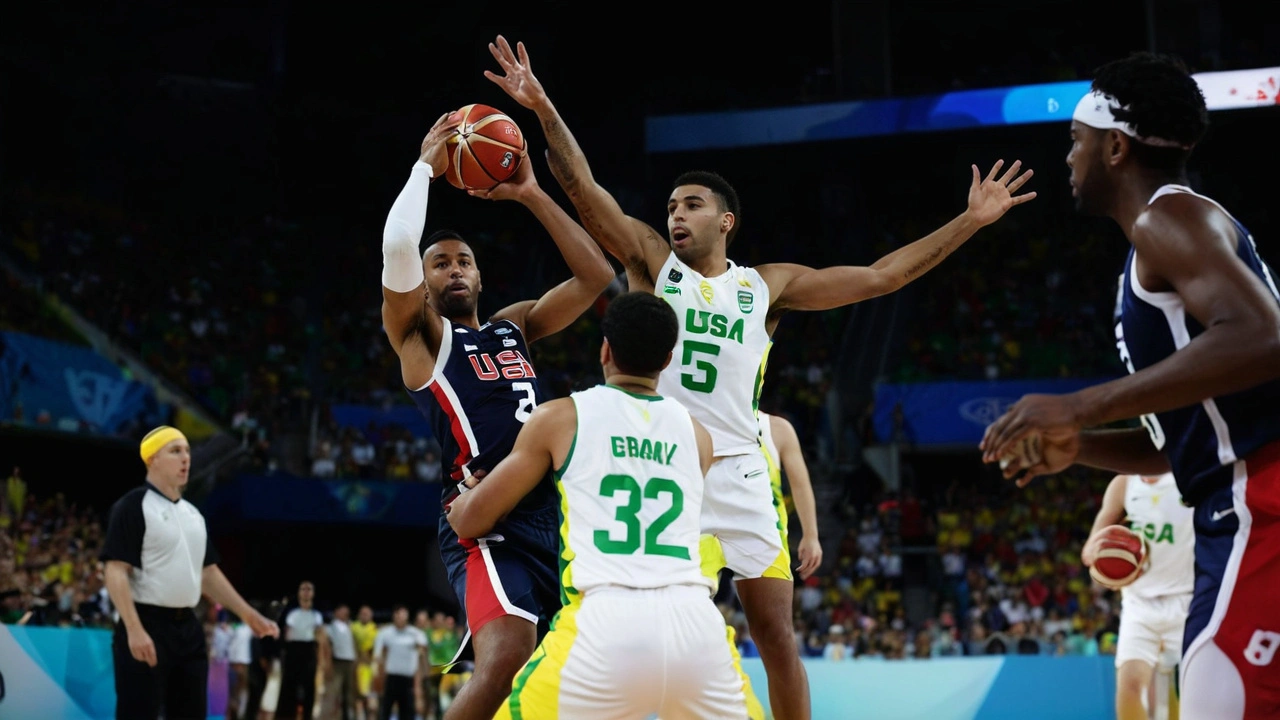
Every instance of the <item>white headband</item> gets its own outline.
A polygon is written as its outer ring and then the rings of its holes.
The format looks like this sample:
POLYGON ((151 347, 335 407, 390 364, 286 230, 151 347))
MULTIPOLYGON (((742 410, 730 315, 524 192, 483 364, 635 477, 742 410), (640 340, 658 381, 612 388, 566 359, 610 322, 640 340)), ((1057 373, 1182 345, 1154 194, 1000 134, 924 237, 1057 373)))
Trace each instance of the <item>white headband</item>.
POLYGON ((1132 124, 1118 120, 1114 117, 1113 110, 1123 109, 1118 100, 1097 90, 1093 90, 1081 98, 1074 111, 1072 118, 1081 123, 1097 129, 1116 129, 1144 144, 1159 147, 1181 148, 1188 151, 1191 146, 1158 137, 1146 137, 1139 135, 1132 124))

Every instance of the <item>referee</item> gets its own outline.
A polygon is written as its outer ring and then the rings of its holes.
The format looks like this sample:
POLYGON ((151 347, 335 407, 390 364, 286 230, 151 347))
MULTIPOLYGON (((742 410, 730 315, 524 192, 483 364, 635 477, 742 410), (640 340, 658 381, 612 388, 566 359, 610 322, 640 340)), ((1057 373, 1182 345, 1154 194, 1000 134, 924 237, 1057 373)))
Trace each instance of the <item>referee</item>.
POLYGON ((204 519, 196 507, 182 498, 190 467, 190 447, 183 433, 165 425, 149 432, 141 441, 140 454, 147 467, 146 484, 127 492, 112 508, 102 554, 108 593, 119 614, 113 638, 117 720, 157 720, 185 720, 207 717, 208 655, 203 627, 193 611, 203 593, 243 619, 258 636, 278 636, 278 626, 248 606, 216 565, 216 553, 208 540, 204 519))

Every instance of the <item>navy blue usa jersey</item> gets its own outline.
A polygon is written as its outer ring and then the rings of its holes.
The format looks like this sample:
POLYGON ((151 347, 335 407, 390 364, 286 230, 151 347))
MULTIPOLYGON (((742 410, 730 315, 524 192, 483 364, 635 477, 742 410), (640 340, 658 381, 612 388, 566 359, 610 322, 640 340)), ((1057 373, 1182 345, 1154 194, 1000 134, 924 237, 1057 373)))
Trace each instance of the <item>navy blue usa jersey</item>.
MULTIPOLYGON (((433 375, 425 386, 408 392, 431 424, 442 449, 445 501, 456 493, 456 483, 482 470, 489 471, 510 453, 518 434, 536 406, 545 399, 529 357, 529 351, 519 327, 508 319, 490 323, 475 329, 443 319, 442 339, 433 375)), ((557 505, 553 479, 549 476, 521 501, 516 510, 538 510, 557 505)))
MULTIPOLYGON (((1274 381, 1234 394, 1208 399, 1196 405, 1141 418, 1155 445, 1167 455, 1185 503, 1192 505, 1232 481, 1232 464, 1280 437, 1280 381, 1274 381)), ((1187 345, 1205 330, 1187 311, 1177 292, 1150 292, 1141 286, 1134 271, 1135 251, 1131 248, 1118 287, 1116 339, 1120 357, 1131 373, 1156 364, 1187 345)), ((1280 304, 1280 296, 1271 269, 1259 258, 1253 238, 1244 226, 1232 218, 1237 236, 1237 257, 1261 280, 1280 304)), ((1175 191, 1196 194, 1184 186, 1164 185, 1150 200, 1175 191)))

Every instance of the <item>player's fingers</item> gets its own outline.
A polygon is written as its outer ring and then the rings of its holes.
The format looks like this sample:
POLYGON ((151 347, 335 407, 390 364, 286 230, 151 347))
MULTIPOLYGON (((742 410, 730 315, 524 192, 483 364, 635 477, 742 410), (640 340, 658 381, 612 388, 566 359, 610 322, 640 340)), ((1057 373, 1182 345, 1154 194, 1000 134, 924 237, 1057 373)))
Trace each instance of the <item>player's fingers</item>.
POLYGON ((1017 173, 1021 166, 1021 160, 1015 160, 1013 164, 1009 166, 1008 170, 1000 178, 999 183, 1007 185, 1017 173))
POLYGON ((989 181, 993 180, 1000 169, 1003 165, 1004 161, 1002 159, 998 159, 984 180, 989 181))
POLYGON ((497 38, 498 44, 507 60, 508 63, 514 64, 516 60, 516 56, 507 40, 501 34, 497 38))
POLYGON ((509 73, 513 70, 513 63, 506 53, 500 48, 492 43, 490 43, 489 47, 491 54, 503 69, 509 73))
POLYGON ((1013 197, 1012 200, 1015 205, 1024 203, 1034 199, 1038 194, 1034 191, 1013 197))
POLYGON ((991 454, 997 461, 1014 451, 1014 447, 1027 432, 1023 427, 1021 420, 1015 419, 1006 424, 991 442, 991 454))
POLYGON ((971 164, 972 174, 972 186, 978 186, 981 182, 980 170, 976 164, 971 164))
POLYGON ((1010 193, 1013 194, 1029 180, 1034 174, 1034 170, 1027 170, 1026 172, 1016 178, 1007 186, 1010 193))
POLYGON ((1003 425, 997 428, 989 445, 989 453, 994 459, 998 460, 1011 452, 1015 443, 1026 433, 1021 420, 1018 416, 1011 414, 1003 418, 1003 425))
POLYGON ((156 652, 154 644, 148 644, 144 649, 144 653, 145 661, 152 667, 156 666, 157 662, 156 652))
POLYGON ((1024 486, 1033 479, 1042 475, 1047 474, 1048 468, 1043 462, 1035 464, 1029 468, 1023 478, 1019 480, 1020 486, 1024 486))
POLYGON ((518 58, 520 63, 528 70, 532 71, 530 60, 523 42, 522 41, 517 43, 518 58))
POLYGON ((991 462, 999 459, 999 457, 995 452, 996 440, 1010 416, 1006 413, 987 427, 980 445, 983 450, 985 462, 991 462))

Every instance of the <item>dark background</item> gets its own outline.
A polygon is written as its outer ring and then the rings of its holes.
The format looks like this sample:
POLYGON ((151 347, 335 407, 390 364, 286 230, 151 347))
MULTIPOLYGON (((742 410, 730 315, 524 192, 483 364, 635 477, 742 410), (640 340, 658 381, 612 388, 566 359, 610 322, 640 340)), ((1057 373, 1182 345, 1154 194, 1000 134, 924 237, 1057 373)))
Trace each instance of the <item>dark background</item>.
MULTIPOLYGON (((527 43, 536 72, 590 159, 594 173, 632 214, 664 228, 663 203, 674 175, 694 167, 717 170, 737 186, 743 201, 742 230, 730 256, 748 262, 867 263, 879 256, 886 236, 918 237, 963 209, 970 165, 1019 158, 1036 170, 1037 201, 1010 214, 997 236, 983 231, 973 242, 1010 242, 1047 224, 1064 237, 1087 226, 1116 234, 1113 276, 1126 248, 1116 228, 1072 214, 1065 167, 1066 127, 1054 124, 646 157, 643 144, 644 116, 945 92, 952 89, 1085 79, 1095 66, 1141 48, 1177 52, 1196 70, 1280 66, 1274 6, 1229 2, 805 2, 754 6, 722 3, 619 4, 554 1, 327 5, 283 1, 267 3, 39 3, 9 13, 0 26, 0 198, 10 211, 75 204, 107 225, 138 226, 182 244, 194 265, 219 236, 271 216, 299 225, 294 270, 318 281, 357 271, 369 277, 368 295, 325 297, 327 303, 375 304, 381 227, 429 125, 444 111, 476 101, 509 111, 528 135, 536 174, 552 196, 564 200, 540 155, 545 145, 535 118, 481 76, 496 66, 485 46, 497 34, 527 43)), ((329 559, 337 553, 356 558, 364 574, 341 582, 367 602, 421 598, 435 554, 431 532, 309 527, 231 527, 220 540, 231 576, 255 596, 290 592, 304 574, 326 589, 339 582, 329 559)), ((1193 164, 1200 188, 1236 211, 1274 260, 1275 217, 1257 198, 1274 192, 1274 135, 1280 109, 1217 113, 1193 164)), ((43 478, 35 493, 62 491, 102 508, 143 477, 133 445, 7 430, 0 438, 0 462, 43 478)), ((476 200, 439 183, 432 190, 428 231, 445 225, 467 232, 502 227, 541 232, 522 208, 476 200)), ((929 275, 928 283, 947 284, 948 265, 929 275)), ((781 342, 770 366, 786 356, 781 342)))

